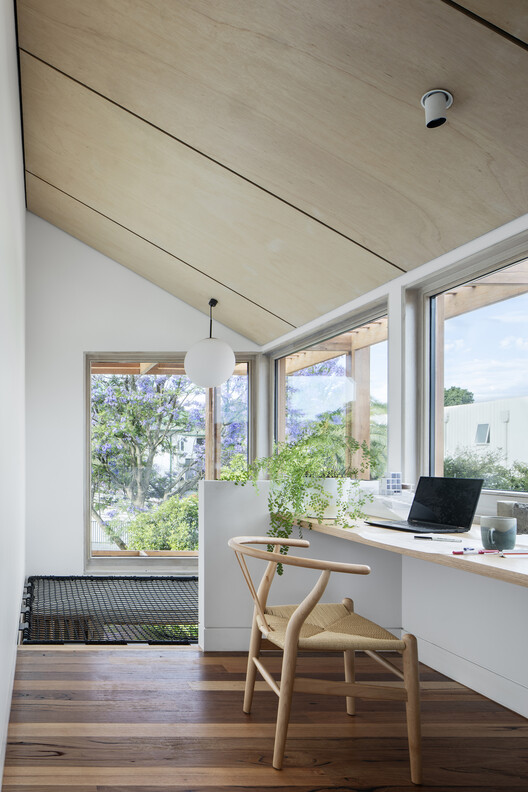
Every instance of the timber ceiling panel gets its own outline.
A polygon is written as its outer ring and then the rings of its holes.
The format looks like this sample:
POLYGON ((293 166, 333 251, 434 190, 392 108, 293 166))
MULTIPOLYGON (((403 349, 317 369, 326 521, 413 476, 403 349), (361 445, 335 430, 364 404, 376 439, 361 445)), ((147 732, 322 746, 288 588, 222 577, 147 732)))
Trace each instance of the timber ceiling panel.
MULTIPOLYGON (((527 49, 443 0, 247 0, 130 1, 126 0, 18 0, 28 208, 202 310, 211 295, 219 299, 216 318, 261 344, 448 250, 528 211, 527 49), (432 87, 445 87, 456 96, 445 127, 426 131, 419 97, 432 87)), ((522 5, 508 0, 503 24, 522 23, 522 5)), ((487 3, 467 0, 467 10, 485 15, 487 3)))
POLYGON ((460 0, 459 5, 502 30, 528 44, 528 8, 526 0, 460 0))

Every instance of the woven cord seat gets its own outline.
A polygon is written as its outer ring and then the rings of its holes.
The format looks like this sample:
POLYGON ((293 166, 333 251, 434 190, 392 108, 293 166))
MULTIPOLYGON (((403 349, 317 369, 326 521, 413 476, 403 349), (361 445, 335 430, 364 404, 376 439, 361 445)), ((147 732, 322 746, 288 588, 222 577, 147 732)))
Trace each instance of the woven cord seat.
MULTIPOLYGON (((405 643, 377 624, 349 610, 341 603, 339 604, 317 604, 305 620, 301 628, 297 644, 299 649, 315 651, 378 650, 404 650, 405 643)), ((268 607, 264 611, 270 631, 261 630, 263 636, 280 648, 284 648, 289 620, 298 606, 294 605, 268 607)))
POLYGON ((309 541, 293 539, 281 540, 273 538, 273 551, 256 548, 249 545, 269 545, 270 537, 236 537, 229 540, 229 546, 234 550, 255 605, 249 650, 243 712, 250 713, 257 670, 279 698, 273 758, 273 768, 282 769, 293 691, 346 696, 346 712, 352 716, 355 711, 355 697, 405 701, 412 783, 420 784, 422 779, 418 664, 416 638, 408 633, 399 639, 375 623, 355 613, 352 601, 347 597, 340 603, 319 603, 332 571, 354 574, 369 574, 370 567, 281 554, 281 546, 309 548, 309 541), (267 599, 278 563, 317 570, 321 573, 315 585, 300 604, 267 606, 267 599), (295 676, 298 649, 324 652, 344 651, 344 683, 295 676), (398 687, 355 682, 354 659, 355 651, 364 651, 403 681, 398 687), (280 681, 275 680, 260 659, 262 637, 284 651, 280 681), (268 562, 258 589, 254 585, 244 557, 251 556, 268 562), (397 651, 403 656, 403 671, 384 656, 378 651, 397 651))

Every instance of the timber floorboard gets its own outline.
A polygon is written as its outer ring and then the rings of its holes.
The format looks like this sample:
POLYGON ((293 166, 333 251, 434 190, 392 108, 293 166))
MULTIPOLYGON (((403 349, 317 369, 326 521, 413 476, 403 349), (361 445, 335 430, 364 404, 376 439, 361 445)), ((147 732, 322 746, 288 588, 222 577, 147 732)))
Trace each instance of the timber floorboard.
MULTIPOLYGON (((202 654, 196 647, 46 647, 19 648, 3 785, 3 792, 160 792, 171 790, 179 792, 275 792, 314 792, 356 790, 375 792, 408 792, 418 789, 410 783, 404 709, 402 702, 358 701, 356 717, 346 716, 342 698, 295 694, 283 770, 279 772, 271 768, 277 697, 258 681, 251 716, 245 716, 241 710, 246 659, 239 653, 202 654)), ((421 664, 424 777, 423 792, 528 791, 528 721, 421 664)), ((299 672, 342 680, 341 657, 304 655, 299 660, 299 672)), ((391 683, 394 677, 365 655, 356 656, 357 678, 391 683)), ((278 671, 280 659, 271 653, 267 664, 278 671)))

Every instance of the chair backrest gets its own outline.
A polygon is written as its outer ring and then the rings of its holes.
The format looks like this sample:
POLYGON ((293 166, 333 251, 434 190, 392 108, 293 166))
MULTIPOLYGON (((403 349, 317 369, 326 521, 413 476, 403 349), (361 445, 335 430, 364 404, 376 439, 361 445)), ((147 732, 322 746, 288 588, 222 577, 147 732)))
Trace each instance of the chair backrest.
POLYGON ((278 564, 283 564, 322 571, 318 581, 300 605, 296 612, 297 618, 303 621, 317 603, 324 592, 332 571, 353 574, 369 574, 371 570, 367 565, 363 565, 309 558, 280 553, 280 547, 292 547, 307 548, 311 545, 307 540, 290 538, 285 540, 267 536, 240 536, 229 539, 228 544, 234 551, 254 602, 260 626, 267 633, 271 632, 265 614, 268 595, 272 584, 278 564), (254 584, 248 569, 244 556, 256 558, 269 562, 257 589, 254 584), (265 550, 248 545, 261 545, 272 546, 273 550, 265 550))

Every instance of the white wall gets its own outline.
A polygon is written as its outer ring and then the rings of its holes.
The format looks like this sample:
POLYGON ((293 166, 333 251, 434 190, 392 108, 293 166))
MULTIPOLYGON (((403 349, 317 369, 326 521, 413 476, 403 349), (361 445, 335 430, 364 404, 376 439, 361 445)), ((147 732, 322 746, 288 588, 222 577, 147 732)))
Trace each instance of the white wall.
POLYGON ((403 561, 402 613, 404 629, 417 635, 420 661, 528 718, 528 633, 524 627, 528 605, 528 588, 424 561, 406 557, 403 561))
MULTIPOLYGON (((33 215, 27 214, 27 476, 27 574, 81 574, 84 570, 85 414, 86 410, 84 352, 183 352, 192 344, 207 334, 208 324, 204 315, 118 264, 33 215)), ((257 349, 252 342, 217 324, 218 334, 239 351, 251 352, 257 349)))
MULTIPOLYGON (((267 507, 267 482, 261 482, 258 494, 252 485, 240 486, 224 481, 200 482, 199 544, 200 548, 199 575, 200 625, 199 645, 206 651, 243 651, 248 649, 252 609, 250 594, 233 552, 227 545, 228 539, 238 535, 266 535, 269 525, 269 517, 267 507)), ((398 634, 401 623, 401 556, 305 530, 302 537, 310 541, 310 549, 297 551, 302 555, 370 565, 372 570, 368 577, 334 573, 322 598, 324 602, 339 602, 347 595, 354 600, 356 611, 398 634)), ((269 599, 270 604, 300 602, 313 586, 317 578, 317 573, 285 566, 284 576, 273 583, 269 599)), ((256 572, 254 580, 258 582, 264 570, 264 563, 249 559, 249 568, 256 572)))
POLYGON ((528 451, 526 440, 528 433, 528 396, 502 399, 446 407, 444 415, 444 444, 445 456, 458 454, 467 449, 473 452, 481 453, 498 452, 504 465, 509 466, 516 461, 528 463, 528 451), (484 445, 476 445, 477 424, 489 424, 489 443, 484 445))
POLYGON ((0 774, 3 759, 9 714, 23 582, 24 530, 24 241, 25 208, 19 110, 18 81, 12 0, 0 0, 0 358, 3 362, 0 390, 0 501, 1 506, 0 529, 0 665, 0 774))

